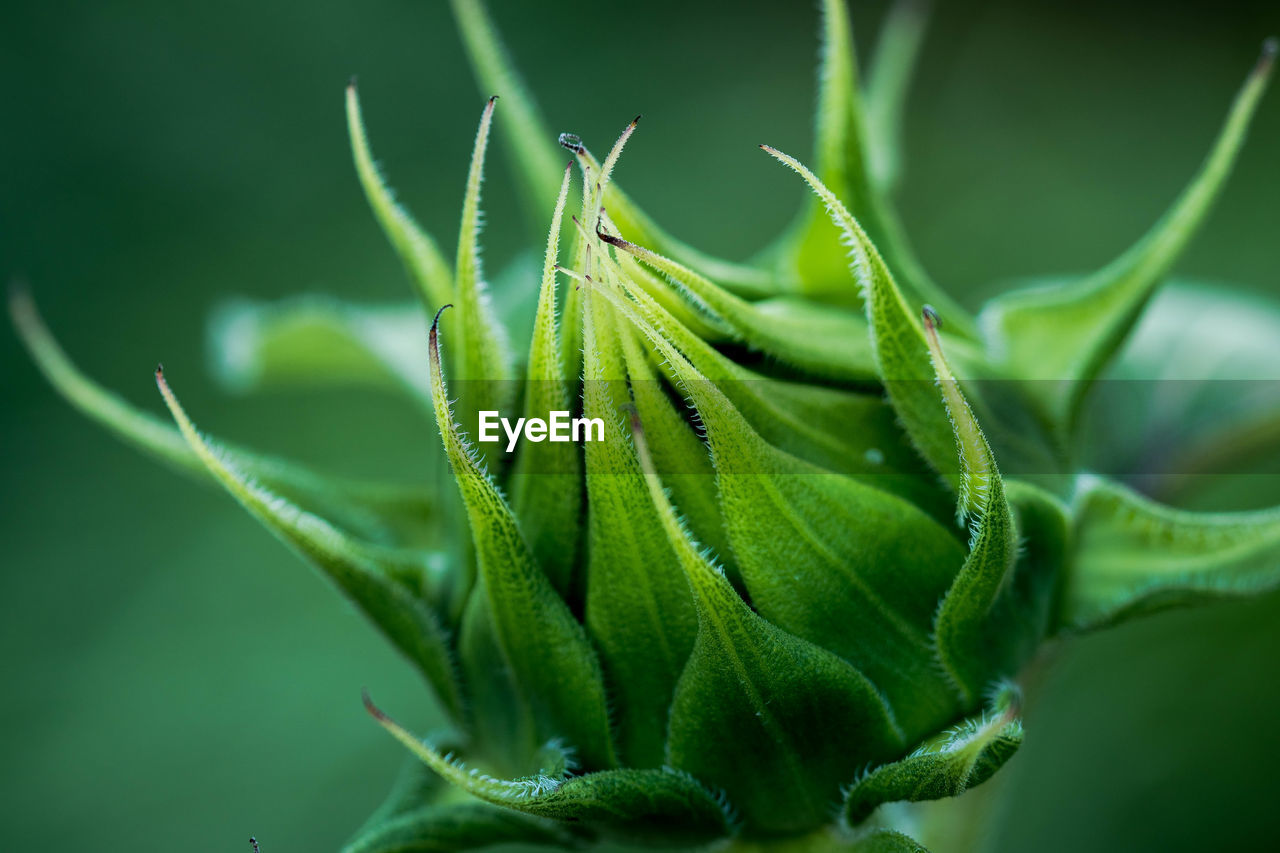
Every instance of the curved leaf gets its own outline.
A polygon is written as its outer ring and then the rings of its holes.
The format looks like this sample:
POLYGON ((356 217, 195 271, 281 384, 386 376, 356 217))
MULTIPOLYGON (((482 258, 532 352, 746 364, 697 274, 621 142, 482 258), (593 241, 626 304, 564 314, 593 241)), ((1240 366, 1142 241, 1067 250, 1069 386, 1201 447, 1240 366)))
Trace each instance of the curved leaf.
POLYGON ((882 759, 901 750, 903 736, 882 696, 864 675, 840 657, 781 629, 752 611, 682 527, 655 471, 637 420, 636 445, 654 506, 674 547, 697 605, 698 629, 692 653, 679 681, 671 708, 668 753, 669 763, 725 790, 749 828, 765 832, 801 832, 829 821, 828 804, 847 769, 864 761, 882 759))
POLYGON ((1076 547, 1066 580, 1060 620, 1063 626, 1090 629, 1117 624, 1155 611, 1217 599, 1255 594, 1280 586, 1280 508, 1240 513, 1193 513, 1159 505, 1117 484, 1090 477, 1081 477, 1074 503, 1076 547))
POLYGON ((683 392, 691 399, 706 430, 717 475, 721 507, 737 563, 753 604, 760 614, 783 629, 834 652, 862 670, 886 695, 908 737, 917 738, 951 718, 956 710, 952 691, 936 667, 930 630, 935 606, 963 558, 959 542, 944 528, 914 505, 852 478, 824 471, 764 442, 714 384, 697 373, 679 351, 636 316, 632 316, 680 378, 683 392))
POLYGON ((571 837, 565 831, 536 818, 484 803, 458 803, 450 805, 429 806, 405 813, 364 831, 342 848, 342 853, 449 853, 453 851, 478 849, 500 844, 519 844, 554 847, 560 849, 571 845, 571 837))
POLYGON ((863 293, 877 373, 902 424, 923 458, 937 471, 955 483, 956 461, 955 444, 946 410, 934 384, 934 375, 923 331, 914 318, 883 259, 862 228, 840 201, 812 172, 793 158, 768 146, 761 146, 765 151, 796 172, 811 186, 842 233, 850 252, 850 266, 863 293))
MULTIPOLYGON (((479 240, 481 187, 486 149, 496 98, 491 96, 483 110, 472 156, 463 204, 455 273, 458 309, 454 327, 458 335, 459 366, 457 378, 463 381, 457 406, 468 424, 481 410, 509 411, 514 394, 514 367, 505 329, 496 318, 481 268, 479 240)), ((490 451, 498 445, 481 445, 483 451, 490 451)))
MULTIPOLYGON (((561 595, 568 595, 578 550, 578 522, 582 509, 582 464, 578 448, 572 442, 522 442, 510 482, 513 506, 536 559, 561 595)), ((556 324, 556 267, 562 216, 569 186, 571 161, 564 174, 552 219, 545 256, 539 298, 526 375, 524 417, 548 417, 548 412, 573 410, 570 387, 565 379, 556 324)))
POLYGON ((356 170, 367 199, 379 224, 397 252, 414 282, 424 303, 430 311, 453 298, 453 277, 446 261, 434 239, 419 226, 402 206, 398 204, 378 169, 371 152, 365 130, 355 80, 347 85, 346 102, 348 128, 356 170))
POLYGON ((515 811, 564 822, 580 823, 614 835, 636 839, 662 839, 669 843, 705 843, 730 833, 726 806, 691 776, 667 768, 644 770, 607 770, 566 778, 563 773, 543 774, 510 780, 496 778, 469 768, 408 732, 377 708, 366 695, 366 708, 391 735, 449 782, 480 800, 515 811))
MULTIPOLYGON (((257 481, 372 543, 396 543, 421 539, 440 518, 439 503, 422 488, 350 481, 317 473, 292 462, 223 444, 223 452, 231 463, 257 481)), ((28 291, 14 286, 9 294, 9 309, 18 334, 45 378, 73 407, 124 442, 199 480, 212 480, 210 472, 176 429, 148 412, 141 411, 85 376, 67 355, 45 325, 28 291)))
POLYGON ((619 410, 627 403, 626 373, 610 307, 592 291, 587 297, 585 314, 583 416, 604 421, 604 440, 585 443, 589 537, 586 612, 587 627, 598 648, 613 694, 620 700, 615 707, 620 753, 628 766, 651 767, 662 764, 668 712, 676 683, 691 650, 697 623, 691 598, 657 514, 650 502, 636 455, 630 444, 619 410))
POLYGON ((1069 283, 1009 292, 987 303, 980 319, 991 351, 1009 371, 1028 380, 1028 390, 1064 443, 1072 430, 1082 396, 1123 343, 1153 293, 1197 231, 1225 183, 1246 136, 1249 125, 1268 81, 1278 45, 1273 38, 1264 45, 1263 54, 1241 90, 1219 135, 1201 169, 1171 207, 1140 241, 1098 273, 1069 283))
POLYGON ((427 360, 426 340, 427 324, 419 304, 376 306, 356 305, 321 296, 303 296, 272 302, 243 299, 229 300, 217 308, 209 321, 209 347, 214 376, 227 388, 240 392, 280 386, 317 385, 349 385, 396 388, 409 391, 419 403, 429 407, 429 384, 420 367, 427 360))
POLYGON ((918 802, 957 796, 989 779, 1016 751, 1022 742, 1022 724, 1017 715, 1016 701, 1006 695, 997 704, 991 713, 964 721, 941 738, 927 744, 901 760, 880 766, 866 773, 847 790, 841 816, 850 825, 861 824, 881 804, 900 801, 918 802))
POLYGON ((988 443, 941 350, 933 309, 926 308, 923 315, 930 357, 954 436, 956 451, 960 461, 958 513, 961 522, 968 525, 970 533, 968 557, 939 606, 934 623, 938 659, 957 686, 967 706, 973 703, 995 676, 1012 674, 999 671, 1006 663, 998 649, 1005 640, 999 633, 1005 626, 992 623, 991 613, 1010 585, 1017 551, 1017 534, 1001 476, 988 443))
POLYGON ((902 131, 902 110, 924 37, 929 15, 929 0, 897 0, 891 6, 877 39, 865 86, 864 101, 867 170, 873 185, 887 194, 894 188, 901 171, 902 131))
POLYGON ((469 518, 480 580, 467 615, 480 608, 518 692, 519 706, 533 714, 534 737, 541 741, 559 737, 567 739, 590 767, 610 767, 616 764, 601 673, 595 652, 582 628, 536 563, 507 503, 460 434, 449 405, 438 349, 438 313, 429 336, 432 394, 437 424, 469 518))
POLYGON ((785 363, 821 378, 848 381, 874 382, 876 378, 875 365, 867 338, 865 322, 861 316, 835 308, 808 307, 796 300, 768 303, 762 306, 748 302, 728 292, 695 271, 632 242, 603 232, 597 232, 602 240, 632 255, 666 277, 696 303, 703 305, 717 318, 734 331, 736 339, 785 363))
POLYGON ((234 459, 199 434, 169 387, 160 368, 156 369, 156 381, 163 397, 190 448, 211 473, 239 503, 272 532, 333 581, 425 676, 453 718, 462 719, 462 696, 454 670, 449 642, 433 611, 393 578, 397 567, 385 564, 376 552, 353 541, 323 519, 302 510, 253 481, 251 477, 236 467, 234 459))

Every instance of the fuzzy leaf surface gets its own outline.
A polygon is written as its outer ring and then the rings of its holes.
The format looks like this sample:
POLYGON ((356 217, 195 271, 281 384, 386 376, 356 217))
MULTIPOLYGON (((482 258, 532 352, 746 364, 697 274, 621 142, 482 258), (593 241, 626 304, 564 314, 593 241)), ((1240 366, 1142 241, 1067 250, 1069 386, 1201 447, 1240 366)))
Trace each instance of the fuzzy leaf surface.
POLYGON ((689 535, 678 519, 648 455, 643 437, 637 428, 637 444, 652 500, 673 544, 697 605, 698 627, 693 650, 678 683, 672 704, 668 744, 668 762, 725 791, 749 828, 766 832, 801 832, 829 821, 828 802, 849 768, 869 760, 882 759, 900 750, 904 738, 877 687, 853 666, 832 653, 783 630, 752 611, 689 535))
POLYGON ((600 668, 588 637, 536 562, 507 502, 462 437, 449 408, 439 349, 438 314, 429 336, 432 395, 437 424, 467 512, 473 540, 480 581, 467 614, 480 607, 517 691, 519 704, 534 715, 534 737, 541 741, 562 736, 578 751, 587 767, 610 767, 616 765, 600 668))
POLYGON ((559 821, 582 824, 614 836, 637 840, 662 839, 670 843, 705 843, 728 834, 730 828, 725 808, 702 784, 686 774, 667 769, 630 769, 608 770, 566 777, 562 770, 516 779, 500 779, 469 768, 413 735, 383 713, 366 697, 366 707, 388 732, 446 780, 482 801, 518 812, 559 821))
POLYGON ((263 487, 235 466, 234 460, 198 432, 171 391, 160 370, 156 371, 157 384, 185 440, 206 468, 247 511, 337 585, 412 663, 423 673, 454 720, 462 717, 462 700, 448 639, 434 612, 395 578, 397 567, 379 559, 378 553, 355 542, 324 520, 301 509, 263 487))

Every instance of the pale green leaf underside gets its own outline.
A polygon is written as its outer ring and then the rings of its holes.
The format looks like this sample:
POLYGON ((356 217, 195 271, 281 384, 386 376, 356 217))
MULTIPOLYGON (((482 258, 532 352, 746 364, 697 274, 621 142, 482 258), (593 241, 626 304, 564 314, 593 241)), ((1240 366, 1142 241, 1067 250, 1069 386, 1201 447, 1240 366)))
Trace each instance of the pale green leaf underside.
POLYGON ((1065 627, 1094 628, 1118 623, 1153 611, 1215 599, 1254 594, 1280 586, 1280 508, 1241 513, 1196 513, 1161 506, 1118 484, 1087 476, 1080 481, 1074 506, 1076 546, 1065 584, 1060 620, 1065 627))
POLYGON ((419 304, 374 306, 353 304, 321 296, 302 296, 274 302, 241 299, 225 302, 214 311, 209 324, 209 357, 215 377, 232 391, 245 392, 283 387, 364 386, 407 390, 421 405, 430 408, 429 383, 422 367, 427 361, 426 337, 428 325, 419 304))

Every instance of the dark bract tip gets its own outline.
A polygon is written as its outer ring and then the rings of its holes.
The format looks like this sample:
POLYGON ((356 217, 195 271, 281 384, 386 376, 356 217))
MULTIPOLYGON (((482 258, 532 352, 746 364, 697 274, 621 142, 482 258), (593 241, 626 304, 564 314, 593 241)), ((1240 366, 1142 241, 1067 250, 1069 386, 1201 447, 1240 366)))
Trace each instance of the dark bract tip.
POLYGON ((431 330, 433 333, 437 330, 440 317, 444 310, 445 310, 454 306, 450 303, 440 307, 436 313, 432 323, 431 330))
POLYGON ((158 363, 155 369, 155 375, 158 379, 162 379, 164 374, 164 369, 162 363, 158 363))
POLYGON ((922 307, 921 312, 923 319, 927 326, 933 329, 940 329, 943 325, 940 317, 934 308, 927 304, 922 307))
POLYGON ((582 154, 585 150, 580 137, 576 134, 565 132, 558 135, 558 142, 561 146, 578 154, 582 154))
POLYGON ((373 702, 367 689, 362 689, 362 701, 367 712, 376 719, 380 721, 385 721, 389 720, 386 714, 379 709, 373 702))

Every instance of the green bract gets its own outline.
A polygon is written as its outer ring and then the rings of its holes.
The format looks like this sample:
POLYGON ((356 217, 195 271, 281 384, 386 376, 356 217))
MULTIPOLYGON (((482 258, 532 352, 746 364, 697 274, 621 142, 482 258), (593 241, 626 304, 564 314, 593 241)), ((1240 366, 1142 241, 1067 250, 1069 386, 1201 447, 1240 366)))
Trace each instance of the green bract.
MULTIPOLYGON (((468 177, 455 263, 394 199, 373 161, 353 83, 346 97, 355 168, 376 217, 409 272, 422 306, 378 310, 316 299, 225 308, 214 327, 220 374, 239 387, 340 378, 406 391, 430 413, 458 488, 445 492, 337 480, 200 435, 158 369, 157 382, 177 427, 133 409, 80 374, 47 333, 25 291, 11 296, 13 319, 42 371, 71 402, 112 431, 187 473, 219 483, 259 520, 330 578, 422 673, 455 731, 443 742, 419 740, 366 698, 371 715, 421 761, 346 849, 355 853, 467 849, 514 841, 537 845, 654 844, 883 851, 924 849, 889 826, 880 804, 954 796, 992 776, 1020 745, 1018 675, 1046 639, 1112 625, 1154 610, 1267 589, 1280 583, 1280 510, 1203 515, 1161 506, 1113 481, 1077 470, 1079 412, 1092 384, 1106 371, 1223 184, 1265 87, 1277 46, 1272 40, 1245 83, 1205 164, 1167 214, 1134 247, 1095 275, 1002 294, 974 317, 946 295, 915 260, 892 206, 898 114, 923 24, 910 3, 890 16, 871 80, 860 86, 844 3, 825 0, 815 166, 763 145, 813 191, 794 226, 747 264, 713 259, 662 231, 610 180, 636 120, 601 162, 568 133, 557 148, 477 1, 452 3, 477 75, 487 91, 468 177), (535 219, 552 222, 541 269, 517 268, 513 285, 538 294, 527 353, 513 348, 479 264, 480 189, 490 127, 496 124, 510 150, 535 219), (533 420, 561 410, 601 423, 600 441, 519 441, 515 454, 477 440, 480 412, 533 420)), ((1216 298, 1183 287, 1185 313, 1216 298)), ((1156 340, 1126 370, 1164 357, 1156 340)))

